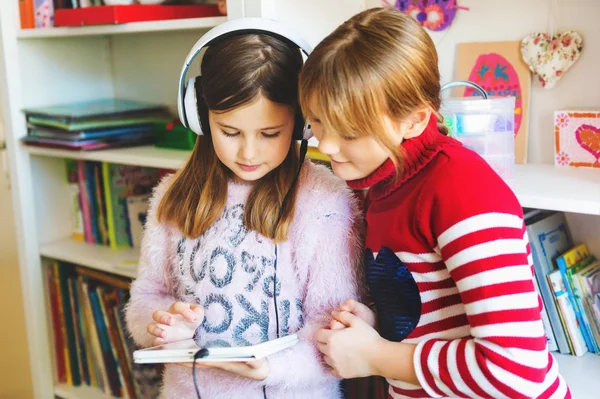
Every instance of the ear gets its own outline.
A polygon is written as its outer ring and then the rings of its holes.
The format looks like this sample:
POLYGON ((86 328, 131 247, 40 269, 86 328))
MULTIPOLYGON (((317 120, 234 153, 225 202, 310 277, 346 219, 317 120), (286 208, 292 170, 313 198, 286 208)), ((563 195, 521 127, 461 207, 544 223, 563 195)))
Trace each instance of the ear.
POLYGON ((404 132, 403 139, 410 139, 419 136, 425 129, 428 125, 432 112, 430 108, 422 108, 413 112, 406 120, 404 127, 405 131, 404 132))

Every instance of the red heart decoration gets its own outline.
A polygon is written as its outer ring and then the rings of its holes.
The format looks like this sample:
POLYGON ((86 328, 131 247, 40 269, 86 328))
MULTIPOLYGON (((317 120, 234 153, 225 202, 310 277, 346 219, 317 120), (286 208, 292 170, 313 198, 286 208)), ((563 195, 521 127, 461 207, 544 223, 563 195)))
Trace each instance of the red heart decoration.
POLYGON ((587 124, 583 124, 575 132, 577 140, 580 146, 584 149, 592 154, 596 158, 596 162, 599 162, 600 156, 600 128, 587 124))

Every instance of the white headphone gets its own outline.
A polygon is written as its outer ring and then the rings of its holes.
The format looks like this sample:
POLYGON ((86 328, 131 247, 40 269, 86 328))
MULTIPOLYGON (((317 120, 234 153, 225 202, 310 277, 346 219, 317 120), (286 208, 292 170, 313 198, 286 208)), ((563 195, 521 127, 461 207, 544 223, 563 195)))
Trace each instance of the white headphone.
MULTIPOLYGON (((202 50, 218 39, 223 39, 224 37, 248 33, 266 34, 296 45, 307 57, 312 51, 312 47, 302 38, 298 34, 282 24, 276 21, 258 18, 242 18, 228 21, 215 27, 202 36, 193 46, 186 58, 180 74, 177 105, 179 117, 183 125, 199 135, 203 135, 196 94, 195 86, 198 76, 189 79, 186 86, 186 74, 195 58, 202 50)), ((313 135, 308 123, 303 121, 304 125, 302 131, 294 138, 298 140, 309 140, 313 135)))

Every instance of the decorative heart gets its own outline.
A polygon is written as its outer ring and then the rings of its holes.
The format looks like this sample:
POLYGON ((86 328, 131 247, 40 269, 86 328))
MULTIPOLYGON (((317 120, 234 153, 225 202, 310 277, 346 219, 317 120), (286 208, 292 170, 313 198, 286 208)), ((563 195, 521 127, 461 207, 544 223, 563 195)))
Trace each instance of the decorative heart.
POLYGON ((522 57, 533 73, 537 74, 541 83, 544 88, 551 89, 564 74, 578 59, 583 47, 583 39, 577 32, 571 31, 566 31, 558 34, 552 37, 545 33, 533 33, 529 35, 522 40, 521 49, 522 57))
POLYGON ((592 154, 596 159, 596 163, 598 163, 600 158, 600 128, 591 125, 583 124, 575 132, 577 141, 581 147, 592 154))
POLYGON ((375 259, 371 250, 367 249, 365 255, 366 280, 373 300, 378 312, 379 331, 382 337, 391 341, 400 342, 408 336, 417 326, 421 316, 422 305, 418 286, 408 268, 400 260, 390 248, 383 247, 375 259))

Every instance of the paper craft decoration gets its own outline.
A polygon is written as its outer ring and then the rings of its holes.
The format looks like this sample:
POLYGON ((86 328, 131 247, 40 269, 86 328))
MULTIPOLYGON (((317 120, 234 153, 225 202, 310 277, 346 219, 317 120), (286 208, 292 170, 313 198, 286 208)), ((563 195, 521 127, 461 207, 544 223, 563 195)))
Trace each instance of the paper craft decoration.
MULTIPOLYGON (((531 75, 530 70, 520 57, 520 42, 496 42, 464 43, 458 44, 457 55, 457 80, 468 80, 476 83, 486 90, 489 97, 515 97, 515 163, 520 164, 526 163, 527 157, 527 145, 531 75)), ((460 89, 456 95, 460 97, 479 96, 478 92, 471 88, 460 89)))
POLYGON ((524 38, 521 45, 521 52, 523 59, 528 65, 531 71, 538 76, 540 81, 545 89, 552 89, 572 65, 579 59, 583 46, 583 39, 577 32, 571 31, 567 31, 552 36, 545 33, 533 33, 524 38))
POLYGON ((560 166, 585 167, 600 168, 600 109, 596 110, 556 111, 554 116, 555 136, 555 165, 560 166))
POLYGON ((449 27, 452 23, 458 9, 467 9, 457 5, 457 0, 382 0, 383 6, 395 8, 415 18, 421 25, 430 30, 435 31, 440 31, 449 27))

